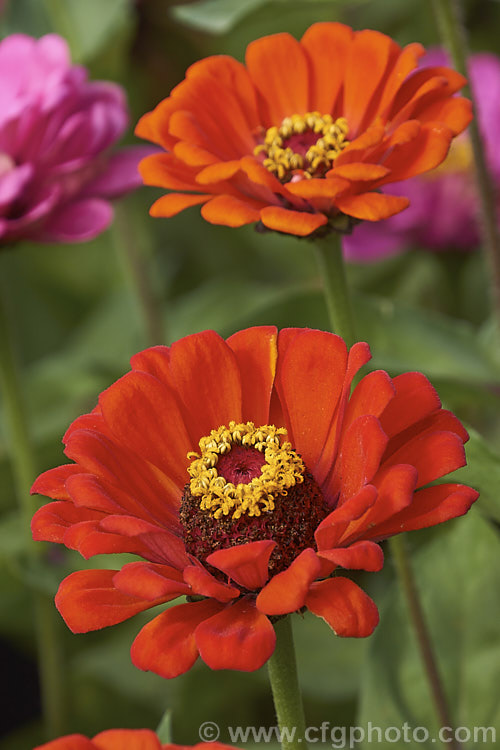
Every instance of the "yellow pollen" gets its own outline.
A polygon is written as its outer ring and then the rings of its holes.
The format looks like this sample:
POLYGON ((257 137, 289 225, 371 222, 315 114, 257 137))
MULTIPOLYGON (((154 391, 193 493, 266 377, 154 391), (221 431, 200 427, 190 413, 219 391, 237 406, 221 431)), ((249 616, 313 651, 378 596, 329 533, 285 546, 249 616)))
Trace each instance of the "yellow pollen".
POLYGON ((266 131, 263 143, 255 147, 254 155, 265 154, 263 165, 282 181, 288 181, 298 170, 305 178, 322 175, 331 168, 333 162, 349 142, 346 138, 348 131, 348 125, 346 119, 341 117, 334 120, 330 114, 322 115, 318 112, 310 112, 302 116, 297 114, 285 118, 279 127, 273 126, 266 131), (302 148, 305 153, 299 153, 286 143, 289 140, 307 133, 311 133, 318 136, 317 140, 310 145, 302 148))
POLYGON ((256 427, 252 422, 238 423, 231 421, 229 427, 221 426, 199 441, 200 453, 190 452, 187 457, 194 459, 188 468, 190 478, 190 491, 193 496, 201 498, 200 509, 209 511, 215 519, 231 514, 234 520, 246 513, 250 516, 260 516, 262 512, 272 512, 275 507, 275 495, 286 496, 289 489, 295 485, 303 482, 304 464, 289 442, 281 443, 280 436, 285 435, 287 430, 271 425, 256 427), (250 482, 234 484, 218 474, 216 466, 220 456, 229 451, 234 446, 241 446, 253 448, 262 453, 265 459, 260 476, 252 478, 250 482))

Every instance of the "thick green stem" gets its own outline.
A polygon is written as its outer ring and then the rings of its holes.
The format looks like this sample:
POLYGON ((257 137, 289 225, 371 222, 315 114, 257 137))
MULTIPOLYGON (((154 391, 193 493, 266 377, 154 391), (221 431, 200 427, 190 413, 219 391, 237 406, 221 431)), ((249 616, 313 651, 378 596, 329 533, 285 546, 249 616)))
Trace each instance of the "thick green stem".
MULTIPOLYGON (((436 710, 441 726, 453 727, 446 698, 438 668, 430 636, 421 603, 416 583, 406 548, 405 541, 402 536, 397 536, 390 539, 390 547, 400 582, 404 592, 412 623, 418 643, 419 649, 436 710)), ((445 745, 453 750, 460 750, 461 745, 454 737, 445 745)))
POLYGON ((137 308, 142 318, 145 339, 148 345, 156 345, 165 343, 165 333, 161 307, 158 296, 153 285, 151 270, 146 262, 143 251, 138 245, 135 234, 124 205, 116 205, 115 210, 114 235, 116 249, 131 291, 135 299, 137 308))
MULTIPOLYGON (((395 557, 399 583, 408 605, 413 625, 418 636, 421 657, 434 701, 437 714, 443 726, 451 726, 444 692, 435 659, 432 645, 420 602, 411 567, 411 562, 402 539, 398 537, 391 540, 392 550, 395 557)), ((317 252, 323 279, 324 290, 333 330, 344 338, 348 344, 354 343, 355 330, 340 240, 337 241, 336 247, 330 246, 327 239, 317 242, 317 252)), ((449 746, 454 750, 460 750, 456 743, 449 746)))
POLYGON ((306 750, 305 736, 306 728, 301 695, 298 682, 296 662, 291 621, 292 617, 288 616, 275 624, 276 639, 276 648, 268 663, 268 671, 278 723, 281 734, 281 742, 283 750, 306 750))
POLYGON ((330 234, 326 238, 313 241, 325 296, 331 326, 333 331, 344 338, 348 346, 353 344, 356 338, 354 320, 348 289, 345 266, 342 253, 341 239, 339 234, 330 234))
MULTIPOLYGON (((22 516, 26 539, 26 550, 29 563, 35 567, 40 558, 40 548, 32 540, 30 532, 30 523, 35 508, 30 495, 30 488, 36 475, 34 455, 31 445, 24 406, 15 359, 12 349, 6 310, 0 292, 0 382, 9 448, 17 496, 22 516)), ((39 675, 44 719, 47 737, 52 738, 65 733, 64 721, 65 692, 63 685, 63 665, 60 653, 58 630, 58 617, 52 600, 44 594, 34 590, 33 594, 35 627, 37 643, 39 675)))
MULTIPOLYGON (((469 85, 463 91, 472 101, 474 117, 469 126, 469 134, 473 152, 477 185, 480 199, 483 238, 485 251, 490 269, 491 297, 492 308, 496 316, 497 326, 500 326, 500 234, 497 222, 495 190, 491 174, 488 168, 484 145, 477 117, 477 106, 473 90, 469 85)), ((467 76, 467 41, 460 0, 433 0, 433 6, 443 41, 450 53, 455 67, 462 75, 467 76)))

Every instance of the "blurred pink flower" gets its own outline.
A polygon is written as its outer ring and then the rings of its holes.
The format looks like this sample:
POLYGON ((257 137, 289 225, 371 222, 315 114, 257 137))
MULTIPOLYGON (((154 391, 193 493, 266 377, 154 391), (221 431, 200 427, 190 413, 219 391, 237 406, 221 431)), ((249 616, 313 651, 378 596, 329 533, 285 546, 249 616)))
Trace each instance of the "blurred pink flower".
POLYGON ((109 82, 89 82, 85 68, 71 64, 68 47, 64 39, 52 33, 38 40, 17 33, 0 41, 0 246, 22 239, 52 242, 73 242, 89 240, 108 227, 114 215, 109 200, 118 197, 142 184, 137 169, 138 161, 152 151, 144 146, 132 146, 110 153, 110 149, 125 131, 128 121, 127 105, 122 87, 109 82))
MULTIPOLYGON (((445 251, 449 250, 474 251, 480 244, 479 207, 475 184, 471 146, 467 133, 463 133, 452 143, 448 157, 436 170, 401 183, 391 185, 391 194, 406 195, 410 200, 410 206, 399 214, 389 219, 373 223, 365 222, 354 230, 352 235, 342 239, 346 259, 357 262, 370 262, 399 253, 412 246, 418 246, 433 251, 445 251)), ((496 187, 500 192, 500 151, 497 146, 500 129, 500 58, 488 53, 471 55, 469 68, 470 78, 477 99, 479 125, 484 139, 488 164, 496 187)), ((447 55, 441 50, 432 50, 422 60, 421 66, 450 64, 447 55)))

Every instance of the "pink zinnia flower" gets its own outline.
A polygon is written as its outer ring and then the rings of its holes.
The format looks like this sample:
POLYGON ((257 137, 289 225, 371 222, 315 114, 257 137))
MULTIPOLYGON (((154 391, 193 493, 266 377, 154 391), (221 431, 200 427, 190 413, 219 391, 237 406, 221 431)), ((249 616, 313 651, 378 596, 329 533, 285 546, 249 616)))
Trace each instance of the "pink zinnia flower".
MULTIPOLYGON (((452 143, 448 157, 438 169, 391 186, 391 193, 406 196, 410 199, 410 206, 398 215, 375 224, 365 223, 356 228, 351 236, 344 238, 344 251, 349 260, 364 262, 374 261, 404 251, 407 247, 418 246, 433 251, 461 250, 468 251, 476 249, 480 243, 479 204, 473 170, 473 157, 468 135, 463 133, 452 143)), ((500 58, 488 53, 481 53, 470 56, 469 71, 478 106, 478 120, 486 148, 487 161, 496 187, 500 191, 500 154, 497 143, 498 127, 500 120, 500 58)), ((423 58, 422 66, 447 65, 450 61, 443 50, 433 50, 423 58)))
POLYGON ((139 160, 149 152, 142 146, 129 147, 110 154, 110 149, 125 131, 128 121, 126 99, 121 86, 101 81, 89 82, 85 68, 71 64, 68 47, 64 39, 52 33, 38 40, 17 33, 0 41, 0 246, 22 239, 55 242, 73 242, 91 239, 107 228, 112 219, 112 208, 109 201, 142 184, 136 168, 139 160))

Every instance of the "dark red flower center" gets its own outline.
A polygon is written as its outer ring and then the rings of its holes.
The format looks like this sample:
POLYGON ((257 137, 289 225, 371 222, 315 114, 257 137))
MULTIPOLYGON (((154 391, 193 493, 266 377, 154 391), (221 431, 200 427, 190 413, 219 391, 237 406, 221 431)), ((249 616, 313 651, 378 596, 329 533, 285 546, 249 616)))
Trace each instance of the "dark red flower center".
POLYGON ((330 114, 322 115, 318 112, 309 112, 302 116, 297 114, 285 118, 279 127, 273 126, 266 131, 263 141, 254 150, 254 155, 264 155, 263 165, 283 182, 301 178, 322 177, 332 168, 334 161, 348 143, 347 137, 348 129, 347 121, 342 117, 334 120, 330 114))
MULTIPOLYGON (((203 563, 211 552, 251 542, 270 539, 277 543, 269 564, 271 574, 275 574, 287 568, 304 549, 315 546, 314 534, 318 525, 329 512, 318 484, 288 443, 281 444, 279 436, 285 432, 272 426, 256 427, 251 423, 241 424, 230 423, 229 428, 222 427, 200 442, 201 453, 190 466, 191 482, 186 485, 181 503, 180 516, 187 551, 203 563)), ((210 568, 217 577, 223 577, 219 571, 210 568)))

